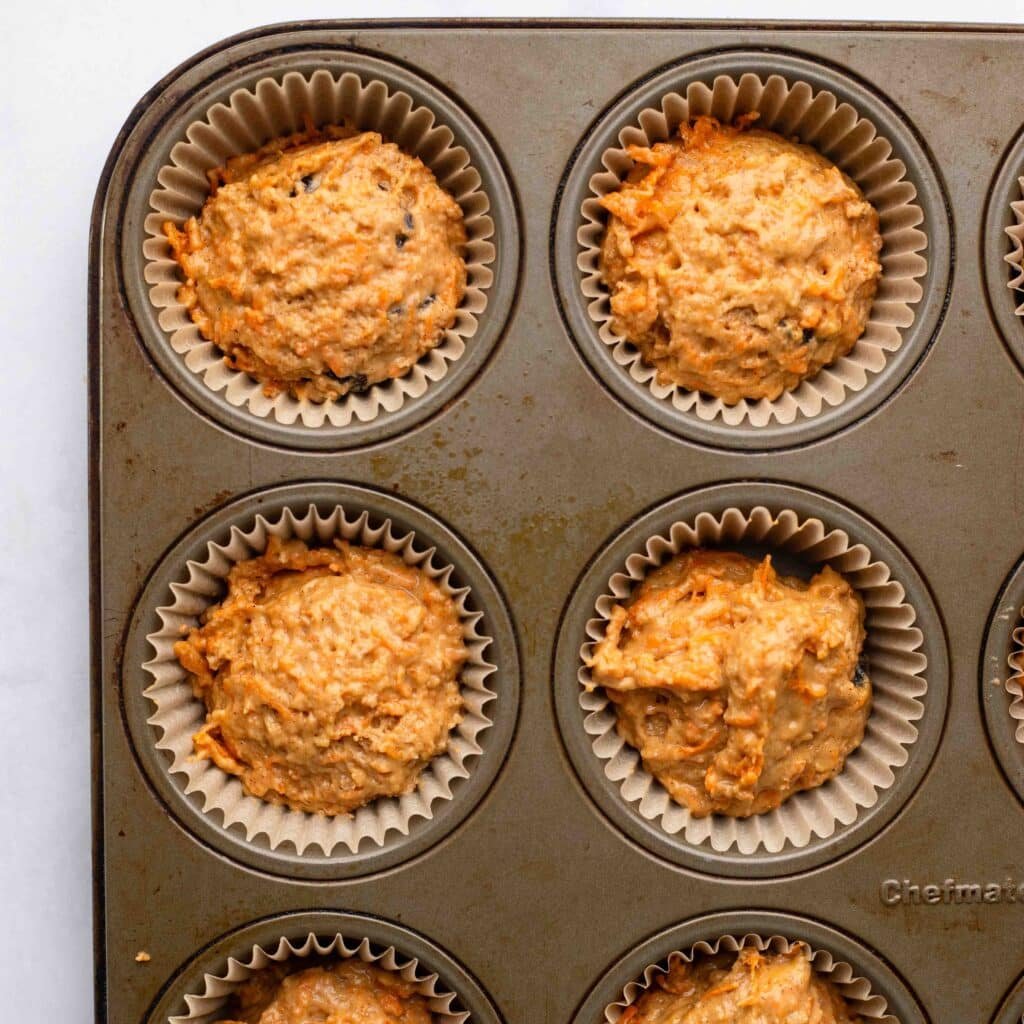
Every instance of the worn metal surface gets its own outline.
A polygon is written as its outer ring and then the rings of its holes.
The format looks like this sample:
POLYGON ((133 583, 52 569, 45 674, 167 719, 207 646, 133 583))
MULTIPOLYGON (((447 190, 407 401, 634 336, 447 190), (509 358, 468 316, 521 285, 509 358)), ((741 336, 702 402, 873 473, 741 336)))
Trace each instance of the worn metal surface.
POLYGON ((98 194, 92 248, 93 592, 98 1020, 141 1023, 179 967, 227 931, 279 912, 331 908, 370 913, 408 926, 444 947, 478 979, 511 1024, 567 1023, 604 971, 655 933, 712 911, 766 909, 817 919, 858 939, 903 977, 933 1022, 990 1021, 1024 969, 1017 902, 912 904, 882 900, 883 881, 1001 883, 1020 876, 1024 813, 989 744, 978 696, 988 614, 1024 546, 1018 525, 1024 500, 1024 381, 1001 336, 1023 326, 1002 315, 997 330, 981 266, 1006 251, 1002 237, 984 236, 986 198, 1024 122, 1017 88, 1020 32, 905 28, 688 25, 364 25, 337 23, 253 33, 200 55, 145 96, 116 143, 98 194), (868 416, 811 445, 769 453, 730 453, 681 442, 625 410, 586 369, 563 326, 549 272, 555 194, 573 152, 601 114, 630 85, 670 62, 725 47, 777 48, 828 62, 869 84, 912 124, 938 171, 952 214, 951 292, 934 344, 900 390, 868 416), (522 252, 518 290, 507 328, 493 358, 461 395, 412 432, 369 447, 335 454, 290 451, 227 433, 178 396, 144 352, 119 277, 121 211, 135 169, 164 118, 222 70, 296 48, 361 51, 410 65, 469 110, 503 161, 518 205, 522 252), (151 789, 132 752, 120 707, 121 689, 145 684, 139 666, 121 659, 128 623, 145 581, 165 551, 206 513, 253 489, 302 480, 339 480, 388 490, 435 513, 469 543, 505 591, 518 637, 524 671, 519 726, 502 773, 470 817, 439 844, 387 872, 342 882, 296 881, 244 867, 189 835, 151 789), (931 769, 899 816, 867 843, 814 870, 779 878, 729 879, 675 866, 627 840, 585 795, 561 746, 552 706, 552 654, 560 616, 579 574, 607 539, 651 506, 693 488, 730 480, 787 482, 825 493, 877 525, 907 553, 935 600, 947 635, 950 666, 950 713, 931 769))

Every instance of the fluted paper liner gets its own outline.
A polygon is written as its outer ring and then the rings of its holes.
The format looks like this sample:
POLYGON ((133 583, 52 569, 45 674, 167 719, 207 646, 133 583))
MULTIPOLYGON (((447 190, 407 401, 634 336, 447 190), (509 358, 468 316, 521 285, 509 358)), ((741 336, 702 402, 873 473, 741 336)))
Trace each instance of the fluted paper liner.
MULTIPOLYGON (((1024 177, 1018 178, 1022 198, 1010 204, 1015 218, 1015 223, 1006 230, 1013 243, 1013 249, 1005 258, 1011 267, 1011 277, 1007 285, 1012 289, 1024 292, 1024 177)), ((1020 316, 1024 316, 1024 301, 1014 311, 1020 316)))
POLYGON ((689 84, 685 96, 674 92, 663 97, 660 108, 644 108, 635 124, 624 127, 618 135, 619 146, 606 150, 601 159, 604 170, 590 177, 590 194, 582 204, 577 265, 584 275, 581 284, 592 322, 615 363, 640 387, 646 387, 655 398, 704 421, 720 419, 730 426, 764 427, 774 421, 786 425, 840 404, 849 393, 860 391, 885 368, 889 356, 902 346, 903 331, 914 322, 914 307, 924 295, 919 279, 925 275, 927 238, 919 226, 925 220, 904 163, 893 155, 892 147, 858 111, 829 92, 773 74, 764 80, 750 72, 735 78, 720 74, 710 88, 700 81, 689 84), (676 137, 678 126, 699 115, 713 115, 724 124, 754 110, 760 115, 755 125, 794 138, 819 150, 857 183, 879 214, 883 247, 880 257, 882 272, 866 330, 849 354, 775 399, 743 400, 732 406, 707 394, 657 382, 655 368, 642 360, 639 350, 612 329, 609 293, 599 273, 599 252, 607 220, 598 198, 618 189, 634 165, 625 148, 631 145, 649 146, 676 137))
POLYGON ((155 730, 155 747, 170 754, 169 772, 182 776, 186 793, 201 793, 204 813, 219 818, 225 829, 241 826, 249 842, 263 835, 272 850, 289 843, 299 854, 316 847, 328 856, 342 845, 355 854, 364 843, 381 845, 393 830, 407 836, 414 818, 431 819, 435 802, 456 798, 459 780, 469 777, 473 760, 482 752, 478 738, 492 723, 485 706, 497 696, 486 684, 497 668, 484 657, 492 639, 481 632, 483 612, 470 610, 470 588, 452 585, 453 566, 439 562, 434 548, 426 546, 412 533, 396 534, 390 519, 374 523, 367 512, 349 513, 339 505, 325 517, 312 505, 303 510, 286 509, 275 521, 258 514, 248 530, 234 526, 225 545, 209 542, 204 560, 187 562, 177 583, 170 584, 170 601, 156 610, 162 627, 146 637, 155 655, 143 667, 153 681, 143 692, 155 709, 147 723, 155 730), (172 648, 186 630, 199 624, 202 611, 222 598, 228 573, 234 564, 263 553, 271 535, 285 539, 298 538, 312 545, 329 545, 336 538, 396 553, 406 564, 420 568, 454 601, 462 623, 464 640, 469 656, 459 677, 464 708, 462 721, 451 731, 448 747, 424 769, 414 790, 398 797, 381 797, 347 815, 312 814, 271 803, 247 793, 240 780, 206 759, 195 759, 192 737, 206 719, 206 706, 193 693, 187 676, 172 648))
POLYGON ((833 984, 855 1012, 865 1019, 890 1024, 899 1024, 898 1019, 887 1012, 888 1008, 885 998, 873 991, 870 981, 857 975, 849 964, 835 958, 827 950, 812 950, 806 943, 775 935, 766 938, 756 934, 748 934, 741 937, 726 935, 711 941, 701 940, 684 951, 674 951, 661 962, 649 965, 639 978, 625 986, 620 999, 605 1008, 604 1017, 606 1024, 617 1024, 628 1007, 634 1004, 651 987, 658 975, 663 975, 679 961, 691 962, 695 959, 722 953, 738 953, 741 949, 752 947, 762 953, 783 954, 790 952, 795 946, 804 946, 813 968, 821 977, 833 984))
POLYGON ((205 118, 188 125, 184 140, 171 149, 170 162, 159 171, 145 222, 145 278, 152 303, 160 310, 158 320, 172 347, 213 392, 221 392, 228 403, 287 425, 345 427, 353 421, 367 422, 423 395, 431 385, 445 377, 451 364, 465 352, 485 308, 493 275, 488 265, 495 259, 494 225, 479 173, 471 166, 468 151, 455 144, 454 133, 403 91, 392 92, 381 80, 365 80, 350 71, 337 77, 322 69, 307 77, 297 72, 259 80, 252 89, 237 89, 225 104, 212 105, 205 118), (225 365, 223 352, 202 336, 177 294, 183 279, 162 228, 167 219, 181 226, 189 216, 198 215, 210 192, 206 171, 221 165, 231 156, 254 151, 267 141, 302 130, 306 116, 318 126, 348 123, 361 130, 374 130, 426 164, 463 210, 467 239, 466 251, 467 287, 452 327, 404 376, 373 385, 365 392, 322 403, 283 394, 267 397, 259 380, 225 365))
MULTIPOLYGON (((1006 688, 1012 698, 1009 711, 1011 716, 1016 721, 1015 737, 1020 743, 1024 743, 1024 626, 1018 626, 1012 633, 1013 648, 1008 659, 1009 665, 1012 671, 1005 683, 1006 688)), ((1020 613, 1024 618, 1024 610, 1020 613)))
POLYGON ((693 846, 707 845, 720 854, 735 847, 741 854, 777 853, 787 846, 804 849, 815 837, 827 839, 841 826, 851 825, 861 810, 875 805, 909 757, 908 749, 916 740, 927 687, 921 631, 915 627, 916 613, 905 601, 905 591, 888 566, 877 560, 863 543, 852 543, 845 531, 828 529, 818 518, 802 519, 790 509, 775 515, 763 506, 747 512, 732 507, 717 517, 703 512, 690 523, 677 522, 664 534, 648 539, 644 552, 627 556, 623 568, 612 577, 585 629, 590 640, 580 648, 579 703, 594 755, 603 761, 605 778, 617 784, 622 798, 644 818, 693 846), (743 819, 717 815, 698 818, 671 798, 665 789, 643 766, 638 752, 617 734, 615 708, 599 686, 595 689, 587 663, 597 641, 604 637, 613 604, 624 602, 646 574, 682 551, 696 547, 733 547, 739 545, 760 545, 797 555, 811 567, 826 563, 846 578, 865 602, 867 635, 864 650, 873 687, 873 703, 863 742, 847 759, 843 772, 820 787, 796 793, 775 810, 743 819))
MULTIPOLYGON (((293 940, 283 937, 274 947, 254 945, 250 956, 244 960, 228 958, 221 973, 204 973, 203 992, 185 995, 188 1013, 170 1017, 167 1024, 210 1024, 218 1020, 232 992, 257 972, 276 963, 320 956, 335 956, 341 959, 357 958, 366 963, 400 974, 404 981, 414 984, 418 993, 428 999, 431 1011, 439 1024, 466 1024, 471 1014, 457 1009, 457 995, 444 989, 437 974, 426 971, 416 958, 406 958, 392 946, 378 952, 367 938, 350 938, 339 933, 325 939, 310 933, 304 940, 293 940)), ((302 970, 302 963, 298 962, 295 970, 302 970)))

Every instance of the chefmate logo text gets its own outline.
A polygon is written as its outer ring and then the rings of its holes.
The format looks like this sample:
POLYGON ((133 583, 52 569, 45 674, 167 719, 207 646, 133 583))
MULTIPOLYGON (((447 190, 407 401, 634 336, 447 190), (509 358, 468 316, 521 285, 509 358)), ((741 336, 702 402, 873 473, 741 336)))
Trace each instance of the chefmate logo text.
POLYGON ((1000 882, 962 882, 955 878, 947 878, 940 883, 919 883, 906 879, 886 879, 881 883, 879 892, 881 901, 886 906, 908 905, 915 906, 942 905, 1024 903, 1024 884, 1011 879, 1000 882))

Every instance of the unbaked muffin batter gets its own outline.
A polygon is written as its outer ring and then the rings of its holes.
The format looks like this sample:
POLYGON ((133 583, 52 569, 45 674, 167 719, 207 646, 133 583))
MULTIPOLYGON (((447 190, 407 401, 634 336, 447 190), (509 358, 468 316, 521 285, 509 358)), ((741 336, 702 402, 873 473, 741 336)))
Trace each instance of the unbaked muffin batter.
POLYGON ((235 157, 210 174, 212 191, 198 218, 190 218, 180 230, 170 221, 163 228, 187 280, 177 294, 204 336, 224 351, 227 364, 260 380, 268 396, 284 391, 315 400, 332 399, 406 373, 451 327, 466 287, 465 230, 461 209, 424 164, 371 131, 356 135, 331 129, 306 132, 272 142, 256 153, 235 157))
POLYGON ((355 959, 349 959, 331 964, 319 965, 289 974, 286 965, 270 967, 256 972, 232 994, 228 1007, 231 1017, 222 1019, 216 1024, 362 1024, 433 1024, 434 1018, 427 999, 398 974, 355 959))
POLYGON ((599 266, 610 295, 613 330, 634 343, 661 383, 702 391, 732 405, 744 399, 775 398, 849 352, 867 325, 881 270, 879 216, 854 183, 817 151, 767 131, 747 128, 748 118, 734 127, 704 116, 679 128, 681 140, 628 149, 637 166, 621 188, 600 200, 610 215, 599 266))
POLYGON ((739 953, 700 958, 691 964, 681 961, 672 964, 667 975, 658 975, 654 985, 620 1017, 620 1024, 857 1024, 862 1020, 828 980, 817 975, 810 962, 806 946, 797 943, 785 954, 762 954, 751 948, 740 949, 739 953))
POLYGON ((820 785, 840 772, 847 757, 862 741, 871 706, 871 683, 858 663, 865 638, 863 604, 854 589, 828 566, 809 582, 777 575, 768 557, 760 563, 737 553, 697 549, 683 553, 649 574, 626 604, 613 607, 605 637, 596 645, 591 660, 592 679, 616 705, 618 733, 639 751, 646 769, 665 786, 671 797, 698 817, 714 813, 743 817, 776 808, 793 793, 820 785))
POLYGON ((239 563, 230 570, 226 597, 205 611, 201 625, 175 645, 175 653, 208 711, 205 723, 194 737, 195 754, 238 777, 249 794, 299 810, 332 814, 349 812, 377 798, 411 791, 428 762, 446 749, 451 729, 460 721, 462 710, 459 675, 467 656, 460 619, 453 601, 423 572, 385 551, 339 543, 336 548, 308 548, 302 541, 271 538, 265 555, 239 563))

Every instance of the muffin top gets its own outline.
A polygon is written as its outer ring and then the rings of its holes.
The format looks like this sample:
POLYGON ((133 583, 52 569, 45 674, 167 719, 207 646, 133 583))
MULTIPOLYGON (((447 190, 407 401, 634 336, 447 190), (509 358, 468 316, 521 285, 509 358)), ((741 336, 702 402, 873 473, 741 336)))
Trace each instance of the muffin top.
POLYGON ((679 555, 647 576, 627 603, 613 606, 606 634, 591 654, 591 677, 616 706, 618 733, 639 751, 646 769, 662 783, 673 799, 699 817, 714 813, 743 817, 774 809, 795 792, 818 786, 842 771, 847 756, 862 742, 871 704, 871 684, 858 662, 865 637, 863 604, 849 583, 826 566, 809 582, 776 575, 769 557, 759 562, 737 553, 696 549, 679 555))
POLYGON ((287 965, 276 965, 256 972, 232 994, 227 1009, 231 1016, 220 1020, 216 1024, 342 1024, 433 1024, 434 1018, 427 999, 398 974, 355 959, 348 959, 289 973, 287 965))
POLYGON ((459 722, 463 708, 458 676, 468 656, 455 603, 425 573, 385 551, 340 543, 334 548, 309 548, 299 540, 283 542, 271 537, 265 555, 235 564, 229 573, 226 597, 206 610, 201 624, 175 645, 175 653, 207 711, 205 723, 194 736, 195 753, 237 777, 251 795, 298 810, 336 814, 349 812, 381 796, 393 796, 412 790, 427 763, 446 749, 450 730, 459 722))
POLYGON ((659 383, 701 391, 732 405, 744 399, 775 398, 849 352, 866 328, 881 271, 878 214, 853 182, 819 152, 770 132, 749 128, 750 115, 731 127, 706 116, 680 127, 678 140, 627 150, 637 165, 621 188, 600 200, 610 215, 600 254, 600 272, 610 292, 611 327, 638 348, 644 361, 656 368, 659 383))
POLYGON ((422 162, 372 132, 353 134, 342 129, 311 130, 269 143, 255 153, 236 157, 210 173, 211 193, 198 217, 191 217, 180 229, 168 221, 163 228, 186 280, 177 294, 204 336, 224 351, 226 364, 261 381, 268 396, 287 391, 298 397, 323 402, 405 374, 424 353, 437 346, 453 323, 466 286, 465 229, 461 209, 422 162))
POLYGON ((799 943, 783 954, 763 954, 752 948, 741 949, 738 954, 725 954, 698 958, 692 964, 681 960, 673 963, 667 974, 657 976, 654 985, 620 1017, 620 1024, 805 1024, 856 1024, 863 1019, 854 1012, 833 985, 813 970, 806 945, 799 943))

